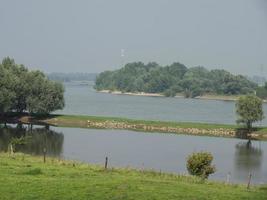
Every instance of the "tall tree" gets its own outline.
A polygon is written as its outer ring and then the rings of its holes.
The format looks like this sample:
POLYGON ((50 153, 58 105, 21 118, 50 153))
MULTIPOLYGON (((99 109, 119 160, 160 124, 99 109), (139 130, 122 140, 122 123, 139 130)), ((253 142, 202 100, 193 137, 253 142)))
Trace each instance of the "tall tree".
POLYGON ((252 127, 252 123, 260 121, 264 119, 264 115, 262 101, 261 99, 253 95, 246 95, 248 96, 244 96, 240 97, 236 103, 236 112, 238 116, 237 124, 238 123, 243 123, 245 124, 247 129, 250 131, 252 127))
POLYGON ((63 109, 64 105, 64 89, 62 84, 52 81, 48 80, 46 76, 42 72, 38 71, 29 71, 25 66, 16 64, 14 60, 8 57, 3 59, 2 64, 0 64, 0 113, 3 114, 3 113, 13 111, 21 113, 26 111, 32 113, 47 114, 54 111, 54 110, 63 109))
POLYGON ((15 98, 15 94, 12 90, 14 82, 14 76, 12 76, 12 74, 0 64, 0 114, 4 114, 3 113, 8 111, 12 108, 12 104, 15 98))

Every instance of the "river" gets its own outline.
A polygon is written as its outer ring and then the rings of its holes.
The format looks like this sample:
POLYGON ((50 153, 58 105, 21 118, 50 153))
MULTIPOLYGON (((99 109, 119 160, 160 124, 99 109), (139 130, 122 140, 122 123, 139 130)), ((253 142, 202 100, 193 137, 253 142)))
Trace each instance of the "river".
MULTIPOLYGON (((66 105, 63 111, 55 112, 61 114, 90 115, 101 116, 123 117, 135 119, 170 121, 191 122, 216 123, 223 124, 235 124, 236 120, 235 109, 235 103, 231 101, 211 100, 192 99, 178 98, 156 97, 121 95, 117 95, 106 93, 99 93, 94 90, 92 85, 65 84, 65 93, 66 105)), ((259 125, 267 125, 267 117, 259 125)), ((264 110, 267 114, 267 104, 264 104, 264 110)))
POLYGON ((208 151, 212 153, 214 157, 214 163, 217 169, 216 173, 209 178, 213 180, 226 181, 228 172, 230 175, 230 181, 236 183, 243 183, 247 182, 249 173, 252 173, 252 183, 255 184, 267 183, 267 142, 253 141, 251 145, 248 145, 246 140, 227 138, 208 137, 158 133, 146 133, 123 130, 105 130, 70 128, 52 127, 48 130, 36 126, 31 132, 26 127, 18 129, 13 127, 6 128, 0 128, 0 151, 6 151, 9 143, 12 137, 19 137, 26 134, 29 138, 29 142, 24 145, 16 147, 16 150, 35 155, 42 155, 43 146, 47 147, 48 155, 58 158, 62 158, 104 165, 105 157, 109 157, 109 167, 125 167, 129 166, 133 168, 144 169, 153 169, 159 171, 183 174, 187 172, 186 167, 186 159, 188 155, 195 151, 208 151))

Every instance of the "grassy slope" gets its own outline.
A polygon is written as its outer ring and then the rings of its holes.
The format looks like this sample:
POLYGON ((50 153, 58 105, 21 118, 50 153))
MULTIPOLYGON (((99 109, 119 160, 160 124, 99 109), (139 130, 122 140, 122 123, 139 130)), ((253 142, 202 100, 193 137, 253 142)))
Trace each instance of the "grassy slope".
POLYGON ((225 199, 230 200, 246 199, 263 200, 267 198, 267 186, 254 187, 249 190, 243 185, 228 185, 212 182, 201 183, 198 179, 191 177, 179 176, 149 172, 140 172, 135 170, 117 169, 106 171, 101 167, 84 164, 76 164, 73 167, 73 162, 69 161, 59 161, 49 158, 46 164, 42 163, 42 158, 29 156, 20 154, 16 154, 13 158, 5 154, 0 154, 0 199, 35 199, 73 199, 77 200, 82 199, 121 199, 125 200, 130 199, 147 200, 151 199, 168 200, 174 199, 193 200, 206 200, 210 199, 219 200, 225 199))

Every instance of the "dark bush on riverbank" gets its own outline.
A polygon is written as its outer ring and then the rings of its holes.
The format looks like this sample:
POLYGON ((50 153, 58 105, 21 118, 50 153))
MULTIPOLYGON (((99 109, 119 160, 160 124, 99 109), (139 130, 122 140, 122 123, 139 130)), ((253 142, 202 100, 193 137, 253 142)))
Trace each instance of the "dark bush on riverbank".
POLYGON ((51 112, 56 110, 63 109, 64 105, 64 89, 62 84, 52 81, 48 80, 46 76, 42 72, 38 71, 31 71, 27 69, 24 65, 20 65, 16 64, 14 60, 7 57, 3 59, 2 63, 0 65, 0 116, 8 112, 16 112, 20 113, 25 112, 40 114, 47 114, 51 112))

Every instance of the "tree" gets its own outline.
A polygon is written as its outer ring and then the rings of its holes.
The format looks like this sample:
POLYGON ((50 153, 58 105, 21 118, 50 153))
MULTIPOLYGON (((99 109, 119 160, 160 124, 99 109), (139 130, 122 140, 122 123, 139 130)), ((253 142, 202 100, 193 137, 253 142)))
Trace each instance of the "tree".
POLYGON ((264 117, 262 101, 261 99, 253 95, 248 95, 240 97, 236 103, 236 112, 239 118, 238 117, 237 123, 243 123, 245 124, 247 129, 250 131, 252 127, 252 123, 260 121, 264 119, 264 117))
POLYGON ((215 170, 216 170, 214 165, 211 165, 213 158, 212 154, 208 152, 198 152, 190 155, 187 160, 187 168, 188 172, 192 175, 198 176, 204 179, 208 178, 209 175, 215 172, 215 170))
POLYGON ((0 113, 1 115, 6 112, 10 110, 12 106, 12 102, 13 102, 15 98, 15 94, 12 90, 14 82, 14 76, 12 76, 12 74, 1 65, 0 66, 0 113))
POLYGON ((257 96, 263 99, 266 99, 267 97, 267 82, 265 82, 265 85, 257 88, 256 93, 257 96))
POLYGON ((64 107, 64 90, 63 85, 57 82, 47 80, 45 76, 42 72, 37 71, 33 71, 28 74, 28 81, 32 83, 28 88, 28 94, 26 98, 26 106, 27 110, 31 113, 43 114, 47 114, 55 110, 63 109, 64 107))
POLYGON ((63 109, 64 105, 64 89, 62 84, 49 80, 42 72, 38 71, 29 71, 25 66, 16 64, 14 60, 7 57, 3 59, 2 63, 0 65, 0 114, 2 115, 8 112, 18 112, 20 113, 25 112, 43 114, 47 114, 51 112, 59 109, 63 109))

